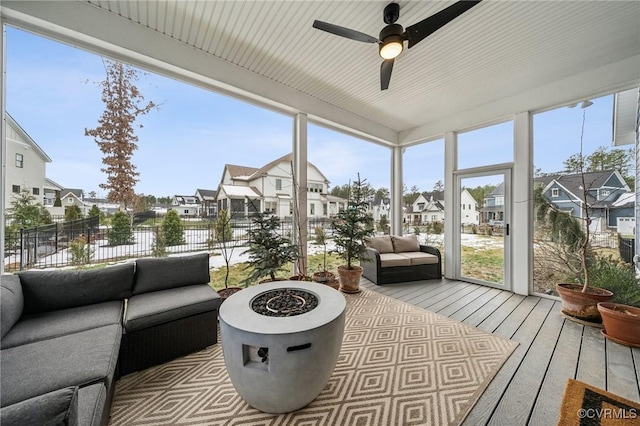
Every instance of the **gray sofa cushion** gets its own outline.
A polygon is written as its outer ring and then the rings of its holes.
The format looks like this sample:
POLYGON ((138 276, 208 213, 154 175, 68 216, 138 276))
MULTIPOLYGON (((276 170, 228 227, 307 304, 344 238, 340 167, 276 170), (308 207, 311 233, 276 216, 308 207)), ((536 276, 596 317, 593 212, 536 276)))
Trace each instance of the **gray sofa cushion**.
POLYGON ((77 387, 68 387, 31 398, 3 408, 1 409, 0 424, 5 425, 36 425, 40 426, 79 425, 84 425, 89 423, 78 422, 78 394, 77 387))
POLYGON ((217 310, 221 302, 219 295, 208 284, 195 285, 136 295, 129 299, 124 323, 125 331, 132 332, 160 324, 206 312, 217 310))
POLYGON ((124 301, 112 301, 102 303, 38 314, 24 315, 21 319, 1 341, 1 345, 3 349, 83 331, 108 325, 121 324, 123 313, 124 301))
POLYGON ((0 319, 1 337, 3 340, 5 336, 18 320, 22 314, 24 301, 22 289, 19 277, 12 275, 0 275, 0 319))
POLYGON ((136 261, 136 273, 135 282, 133 290, 133 295, 173 288, 197 284, 204 284, 210 282, 209 267, 209 253, 203 253, 195 255, 175 257, 153 258, 143 258, 136 261))
POLYGON ((78 392, 78 425, 101 425, 106 403, 107 393, 104 383, 99 383, 93 385, 80 388, 78 392))
POLYGON ((120 300, 130 297, 133 283, 135 265, 131 263, 126 263, 93 270, 73 270, 29 271, 19 272, 24 295, 24 314, 29 314, 52 311, 116 300, 120 300))
POLYGON ((0 358, 0 368, 2 375, 0 382, 0 403, 2 407, 65 387, 90 385, 102 382, 109 388, 114 376, 120 345, 122 330, 121 325, 111 325, 2 350, 0 358))

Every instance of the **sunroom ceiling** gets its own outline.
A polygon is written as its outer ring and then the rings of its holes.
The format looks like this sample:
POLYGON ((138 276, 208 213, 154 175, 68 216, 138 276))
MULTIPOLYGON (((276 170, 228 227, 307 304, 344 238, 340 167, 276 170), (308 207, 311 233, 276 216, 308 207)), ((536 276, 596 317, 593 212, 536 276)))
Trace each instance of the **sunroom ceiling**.
MULTIPOLYGON (((3 1, 2 6, 6 21, 25 27, 160 71, 169 70, 170 74, 282 110, 307 112, 312 119, 330 123, 382 142, 406 144, 509 116, 516 112, 539 109, 640 85, 640 1, 484 1, 397 58, 388 91, 380 91, 378 46, 345 39, 311 28, 314 18, 377 36, 383 26, 382 11, 388 1, 213 1, 175 0, 156 1, 98 0, 66 2, 3 1)), ((406 27, 429 16, 455 2, 451 1, 400 1, 400 23, 406 27)))

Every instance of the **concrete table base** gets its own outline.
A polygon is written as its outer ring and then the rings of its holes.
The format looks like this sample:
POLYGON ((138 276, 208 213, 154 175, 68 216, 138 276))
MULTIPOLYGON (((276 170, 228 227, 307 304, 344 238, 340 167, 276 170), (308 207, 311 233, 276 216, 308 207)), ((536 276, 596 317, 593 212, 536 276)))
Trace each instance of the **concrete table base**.
POLYGON ((230 379, 236 390, 247 403, 258 410, 269 413, 283 413, 295 411, 305 406, 315 399, 326 385, 334 369, 340 352, 345 323, 346 301, 341 293, 325 285, 310 282, 288 281, 280 281, 253 286, 234 294, 222 304, 219 313, 221 337, 225 362, 230 379), (298 289, 310 292, 318 298, 318 306, 310 312, 290 317, 272 317, 259 314, 251 310, 251 301, 264 292, 280 288, 298 289), (264 351, 260 348, 268 348, 268 356, 264 357, 264 351))

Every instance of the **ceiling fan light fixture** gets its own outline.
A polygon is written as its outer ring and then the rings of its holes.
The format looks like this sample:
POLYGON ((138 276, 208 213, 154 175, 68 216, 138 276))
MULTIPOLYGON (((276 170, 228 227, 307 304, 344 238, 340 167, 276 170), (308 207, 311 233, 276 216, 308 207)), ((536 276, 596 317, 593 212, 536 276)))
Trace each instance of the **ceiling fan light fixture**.
POLYGON ((402 36, 388 36, 380 46, 379 53, 380 57, 385 60, 389 60, 395 58, 401 54, 403 50, 403 40, 402 36))

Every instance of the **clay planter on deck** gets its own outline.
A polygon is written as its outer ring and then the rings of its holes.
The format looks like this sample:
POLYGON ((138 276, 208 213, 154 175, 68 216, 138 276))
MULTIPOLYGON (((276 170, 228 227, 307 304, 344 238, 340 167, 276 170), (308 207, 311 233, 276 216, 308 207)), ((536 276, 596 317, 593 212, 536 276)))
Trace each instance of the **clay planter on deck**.
POLYGON ((562 312, 571 317, 576 318, 579 320, 596 323, 601 323, 602 319, 598 310, 597 304, 600 302, 607 302, 612 299, 613 293, 605 289, 592 287, 588 287, 585 293, 582 292, 583 285, 579 284, 561 283, 556 285, 556 290, 560 296, 562 303, 562 312))
POLYGON ((640 347, 640 308, 620 304, 610 303, 598 303, 597 306, 602 318, 605 328, 605 337, 609 338, 613 341, 628 346, 640 347))
POLYGON ((345 266, 338 266, 338 274, 340 278, 340 290, 346 293, 356 293, 360 292, 359 285, 360 280, 362 275, 363 268, 359 266, 352 266, 352 269, 349 269, 345 266))

